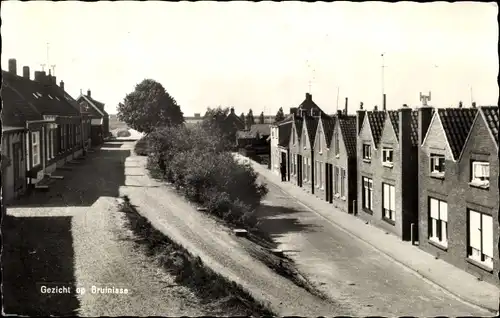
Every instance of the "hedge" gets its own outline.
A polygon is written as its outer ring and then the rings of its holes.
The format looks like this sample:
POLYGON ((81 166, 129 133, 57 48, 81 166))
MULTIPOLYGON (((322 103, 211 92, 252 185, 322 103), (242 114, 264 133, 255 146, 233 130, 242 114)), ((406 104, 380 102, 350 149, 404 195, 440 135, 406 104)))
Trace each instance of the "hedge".
POLYGON ((171 183, 185 195, 187 199, 203 206, 211 213, 235 225, 250 229, 256 227, 257 219, 254 212, 261 200, 268 192, 266 185, 257 183, 257 174, 252 167, 238 163, 229 151, 226 141, 217 131, 205 125, 196 125, 192 127, 161 128, 151 133, 148 137, 148 168, 153 176, 163 179, 171 183))

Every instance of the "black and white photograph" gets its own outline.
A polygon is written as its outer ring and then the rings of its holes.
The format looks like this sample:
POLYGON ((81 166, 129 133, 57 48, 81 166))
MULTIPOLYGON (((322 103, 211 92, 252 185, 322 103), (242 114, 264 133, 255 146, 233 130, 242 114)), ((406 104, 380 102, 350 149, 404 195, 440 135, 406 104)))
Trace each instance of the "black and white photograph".
POLYGON ((299 317, 497 316, 500 312, 499 75, 499 12, 497 2, 431 2, 179 1, 1 1, 1 261, 2 315, 18 316, 299 317))

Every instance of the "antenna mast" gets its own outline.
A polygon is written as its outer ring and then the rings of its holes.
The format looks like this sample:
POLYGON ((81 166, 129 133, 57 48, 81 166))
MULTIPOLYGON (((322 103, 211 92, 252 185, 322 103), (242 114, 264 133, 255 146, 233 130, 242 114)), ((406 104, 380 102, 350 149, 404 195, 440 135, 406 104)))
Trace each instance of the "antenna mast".
POLYGON ((338 111, 338 107, 339 95, 339 86, 337 86, 337 96, 336 107, 336 111, 338 111))
POLYGON ((44 67, 46 65, 49 69, 49 73, 51 69, 52 71, 52 75, 55 76, 55 69, 56 65, 54 64, 50 64, 50 57, 49 53, 50 43, 48 42, 46 43, 47 49, 46 48, 47 53, 47 57, 46 55, 47 60, 46 64, 45 64, 44 63, 42 67, 44 67))

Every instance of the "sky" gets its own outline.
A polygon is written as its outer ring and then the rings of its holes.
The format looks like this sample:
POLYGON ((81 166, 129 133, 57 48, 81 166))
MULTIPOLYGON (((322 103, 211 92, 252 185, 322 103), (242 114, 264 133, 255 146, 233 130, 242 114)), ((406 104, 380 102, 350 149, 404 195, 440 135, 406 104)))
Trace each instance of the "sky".
POLYGON ((186 116, 204 112, 208 107, 233 106, 238 114, 252 109, 255 114, 264 113, 274 115, 281 106, 287 114, 290 107, 296 107, 304 100, 306 92, 310 92, 315 102, 328 114, 344 107, 347 96, 349 113, 354 113, 362 101, 368 110, 382 103, 382 91, 387 95, 387 109, 396 109, 405 104, 415 107, 421 104, 418 94, 432 92, 430 104, 436 107, 457 106, 460 100, 466 106, 471 104, 471 97, 479 105, 497 105, 499 92, 497 78, 499 70, 497 4, 476 2, 432 3, 337 2, 333 3, 279 2, 152 2, 89 2, 9 1, 1 3, 2 69, 7 70, 8 58, 16 58, 19 75, 23 66, 30 66, 32 78, 42 63, 54 65, 57 81, 64 80, 66 91, 75 98, 90 89, 94 98, 104 103, 108 113, 116 113, 116 106, 146 77, 161 83, 176 100, 186 116))

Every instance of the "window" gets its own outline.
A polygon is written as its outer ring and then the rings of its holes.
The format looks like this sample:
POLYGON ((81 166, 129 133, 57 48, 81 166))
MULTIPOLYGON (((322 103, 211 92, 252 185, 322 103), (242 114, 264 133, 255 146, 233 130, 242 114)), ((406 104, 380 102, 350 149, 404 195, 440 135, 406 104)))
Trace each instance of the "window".
POLYGON ((40 164, 40 132, 32 132, 32 167, 34 167, 40 164))
POLYGON ((323 149, 322 148, 322 140, 321 136, 322 132, 320 131, 319 130, 318 143, 319 153, 322 153, 323 149))
POLYGON ((64 150, 65 146, 65 125, 60 125, 60 151, 62 152, 64 150))
POLYGON ((395 221, 395 211, 396 213, 395 204, 395 186, 384 183, 382 183, 383 193, 383 214, 382 214, 384 218, 390 220, 395 221))
POLYGON ((294 174, 295 176, 296 170, 296 158, 294 154, 292 157, 292 174, 294 174))
POLYGON ((50 99, 54 99, 53 98, 49 93, 48 96, 50 99))
POLYGON ((371 160, 371 145, 367 144, 363 144, 363 159, 370 160, 371 160))
POLYGON ((323 189, 324 185, 323 184, 323 163, 321 162, 319 162, 319 184, 321 189, 323 189))
POLYGON ((303 170, 303 181, 306 182, 307 182, 307 158, 303 158, 302 168, 303 170))
POLYGON ((308 158, 306 158, 307 164, 307 177, 308 181, 311 181, 312 177, 311 179, 311 160, 308 158))
POLYGON ((319 182, 318 169, 319 163, 320 162, 316 161, 314 167, 315 176, 314 177, 315 186, 318 187, 319 187, 319 182))
POLYGON ((295 129, 292 129, 292 143, 294 146, 296 142, 295 141, 295 129))
POLYGON ((336 132, 335 134, 334 141, 335 155, 339 155, 340 150, 338 134, 336 132))
MULTIPOLYGON (((81 145, 81 128, 80 126, 76 126, 76 135, 77 145, 81 145)), ((278 157, 278 154, 275 156, 278 157)))
POLYGON ((50 129, 50 143, 49 141, 50 149, 50 157, 51 159, 54 158, 54 136, 55 132, 54 129, 50 129))
POLYGON ((334 168, 333 185, 333 189, 335 194, 338 194, 339 192, 339 168, 337 167, 334 168))
POLYGON ((475 161, 473 162, 472 163, 471 180, 471 184, 474 185, 487 188, 488 186, 489 188, 489 180, 490 174, 489 163, 487 162, 483 162, 475 161))
POLYGON ((448 236, 448 225, 447 227, 448 217, 447 202, 432 198, 429 198, 429 225, 428 223, 429 231, 429 239, 447 248, 448 236))
POLYGON ((345 169, 341 169, 340 189, 340 195, 341 197, 345 197, 345 187, 346 171, 345 169))
POLYGON ((305 129, 302 134, 302 138, 301 138, 303 145, 304 149, 308 148, 307 147, 307 142, 305 129))
POLYGON ((393 160, 393 149, 389 147, 383 147, 382 154, 382 161, 384 164, 388 164, 392 166, 393 160))
POLYGON ((369 178, 365 177, 362 177, 363 183, 363 208, 368 209, 366 210, 372 211, 373 201, 373 180, 369 178))
POLYGON ((493 269, 493 221, 491 216, 471 210, 469 210, 469 230, 468 258, 480 263, 490 269, 493 269))
POLYGON ((436 174, 444 174, 445 170, 445 159, 444 155, 435 154, 431 154, 430 157, 430 161, 431 165, 430 169, 431 173, 436 174))

